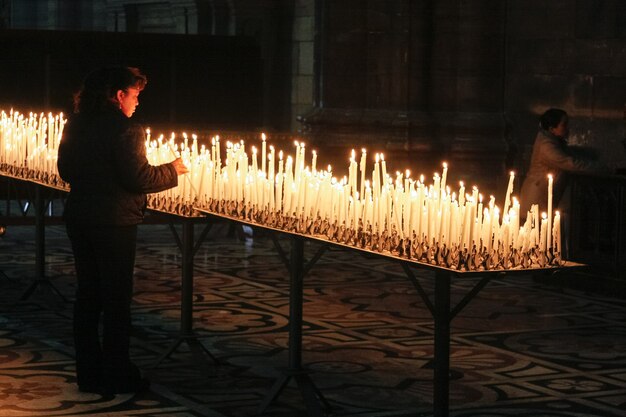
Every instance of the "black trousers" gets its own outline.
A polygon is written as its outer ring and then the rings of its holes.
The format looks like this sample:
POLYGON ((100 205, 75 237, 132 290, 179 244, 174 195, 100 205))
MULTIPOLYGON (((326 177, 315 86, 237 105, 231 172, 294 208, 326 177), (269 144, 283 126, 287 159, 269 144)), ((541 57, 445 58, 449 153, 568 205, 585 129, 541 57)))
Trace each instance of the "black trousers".
POLYGON ((67 222, 67 232, 71 242, 74 255, 77 280, 77 289, 74 310, 74 339, 76 355, 76 365, 77 383, 82 386, 124 383, 139 379, 139 371, 130 361, 129 352, 131 325, 131 305, 133 290, 133 273, 135 260, 137 225, 121 226, 78 225, 67 222), (100 335, 100 323, 102 323, 102 335, 100 335))

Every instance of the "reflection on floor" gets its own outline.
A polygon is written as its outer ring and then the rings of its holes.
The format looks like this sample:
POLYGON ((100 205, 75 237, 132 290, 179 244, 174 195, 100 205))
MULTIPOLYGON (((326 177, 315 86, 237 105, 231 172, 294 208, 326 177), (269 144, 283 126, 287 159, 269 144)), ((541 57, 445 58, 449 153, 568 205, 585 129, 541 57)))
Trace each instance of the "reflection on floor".
MULTIPOLYGON (((153 381, 151 392, 140 396, 124 395, 104 397, 94 394, 79 394, 74 383, 71 337, 71 304, 65 303, 46 286, 40 286, 27 301, 17 302, 35 274, 33 227, 12 226, 0 240, 0 416, 252 416, 287 362, 288 280, 285 267, 270 238, 260 232, 243 240, 229 233, 225 225, 214 228, 195 256, 194 328, 202 343, 219 359, 220 365, 197 359, 183 342, 173 355, 155 368, 148 369, 176 338, 180 319, 180 255, 170 230, 165 225, 145 225, 140 228, 135 284, 133 358, 153 381)), ((535 282, 529 275, 498 280, 489 284, 452 323, 452 353, 451 416, 622 416, 626 406, 626 310, 624 301, 562 288, 546 282, 535 282)), ((433 330, 430 314, 399 266, 387 260, 331 248, 305 277, 303 361, 312 371, 311 377, 331 404, 334 415, 375 416, 431 416, 433 330)), ((74 291, 72 257, 62 225, 46 228, 46 272, 55 286, 70 299, 74 291)), ((264 414, 277 417, 307 415, 298 389, 291 383, 264 414)), ((453 302, 470 289, 474 280, 454 282, 453 302)), ((415 270, 429 294, 432 290, 432 272, 415 270)), ((307 243, 305 250, 309 258, 318 249, 317 243, 307 243)), ((286 250, 290 242, 280 240, 286 250)))

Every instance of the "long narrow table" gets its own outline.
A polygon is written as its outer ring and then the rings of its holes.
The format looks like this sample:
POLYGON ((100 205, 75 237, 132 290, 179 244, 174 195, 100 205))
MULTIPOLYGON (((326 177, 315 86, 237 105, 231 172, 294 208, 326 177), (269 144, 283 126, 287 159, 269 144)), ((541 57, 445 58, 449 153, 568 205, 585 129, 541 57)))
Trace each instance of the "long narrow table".
MULTIPOLYGON (((181 253, 181 307, 179 333, 172 344, 153 365, 158 365, 172 354, 183 342, 187 344, 198 363, 203 363, 205 353, 217 364, 217 359, 198 339, 193 330, 193 268, 194 256, 210 231, 212 224, 202 215, 188 216, 150 209, 154 213, 165 216, 170 220, 168 223, 181 253), (194 240, 194 226, 199 223, 206 224, 197 240, 194 240), (182 224, 182 237, 180 237, 174 226, 174 222, 182 224)), ((61 193, 68 193, 67 188, 57 187, 32 179, 25 179, 0 172, 0 176, 19 183, 26 188, 33 201, 35 222, 35 276, 32 282, 20 298, 20 301, 25 301, 41 286, 48 287, 65 302, 69 300, 56 288, 50 279, 45 273, 45 213, 48 202, 46 193, 52 192, 61 193)))
MULTIPOLYGON (((330 406, 309 376, 310 372, 302 365, 302 306, 304 277, 329 246, 333 246, 381 257, 400 264, 433 317, 434 325, 434 346, 433 413, 435 417, 447 417, 449 413, 450 357, 450 323, 480 292, 491 280, 509 275, 524 274, 531 272, 550 271, 584 266, 569 261, 562 267, 504 270, 478 271, 459 271, 408 259, 388 253, 382 253, 331 241, 324 238, 287 231, 259 224, 197 208, 210 216, 228 220, 289 237, 291 244, 290 258, 287 264, 290 277, 289 306, 289 330, 288 363, 286 368, 281 370, 283 375, 277 380, 259 407, 260 414, 279 396, 288 382, 293 379, 301 392, 309 415, 317 417, 326 415, 330 410, 330 406), (451 285, 453 281, 468 278, 478 279, 477 283, 466 293, 456 305, 451 306, 451 285), (426 292, 411 268, 425 269, 434 272, 434 302, 426 292), (322 244, 321 248, 308 262, 304 256, 304 244, 306 240, 322 244)), ((285 252, 279 248, 279 253, 285 252)))
MULTIPOLYGON (((226 220, 265 230, 273 234, 273 239, 279 253, 286 263, 290 274, 288 364, 259 407, 262 413, 280 394, 289 381, 293 379, 301 392, 309 415, 316 417, 326 415, 330 410, 330 406, 310 377, 310 373, 302 364, 302 309, 304 277, 330 245, 382 257, 399 263, 433 317, 434 325, 434 345, 433 414, 437 417, 447 417, 449 413, 450 353, 450 323, 463 309, 493 279, 507 275, 526 274, 530 272, 549 271, 584 266, 570 261, 561 267, 483 271, 460 271, 416 261, 386 253, 381 253, 330 241, 324 238, 282 230, 197 208, 205 217, 189 217, 171 213, 165 213, 182 222, 182 239, 173 234, 182 253, 181 323, 179 335, 172 345, 158 360, 157 364, 172 354, 182 342, 187 342, 195 355, 206 354, 216 360, 210 352, 198 341, 193 331, 193 257, 210 228, 211 220, 217 219, 226 220), (455 306, 451 306, 451 285, 453 281, 465 278, 479 278, 478 282, 469 290, 455 306), (429 296, 411 268, 425 269, 434 272, 434 301, 429 296), (321 248, 308 262, 304 256, 304 244, 306 240, 321 243, 321 248), (277 241, 276 235, 286 236, 292 241, 289 260, 277 241), (193 226, 199 222, 208 222, 198 241, 194 243, 193 226)), ((36 262, 38 271, 44 264, 44 228, 43 213, 38 211, 43 217, 35 223, 38 230, 36 237, 37 241, 36 262)), ((36 183, 37 190, 47 185, 36 183)))

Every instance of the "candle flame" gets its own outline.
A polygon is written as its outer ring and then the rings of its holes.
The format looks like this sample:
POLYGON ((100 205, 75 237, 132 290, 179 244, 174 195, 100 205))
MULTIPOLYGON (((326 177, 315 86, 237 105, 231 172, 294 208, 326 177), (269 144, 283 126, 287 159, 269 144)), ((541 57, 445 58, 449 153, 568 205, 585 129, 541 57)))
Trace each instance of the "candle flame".
POLYGON ((261 136, 263 141, 266 141, 266 137, 265 133, 262 133, 261 136))

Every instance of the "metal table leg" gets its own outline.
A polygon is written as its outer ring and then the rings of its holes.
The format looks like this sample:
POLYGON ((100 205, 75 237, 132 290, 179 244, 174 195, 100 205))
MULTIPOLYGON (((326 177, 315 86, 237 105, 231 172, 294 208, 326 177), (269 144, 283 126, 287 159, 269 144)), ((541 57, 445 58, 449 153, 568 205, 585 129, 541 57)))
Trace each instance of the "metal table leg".
POLYGON ((411 270, 409 264, 403 262, 402 266, 407 276, 414 286, 427 308, 431 313, 434 320, 434 356, 432 362, 426 366, 434 368, 433 391, 433 416, 438 417, 447 417, 449 413, 449 388, 450 380, 460 378, 462 373, 450 369, 450 330, 451 322, 479 293, 495 276, 502 276, 502 273, 494 274, 485 274, 452 308, 451 303, 451 282, 455 272, 439 270, 435 273, 434 294, 434 304, 411 270))
MULTIPOLYGON (((161 356, 153 366, 157 366, 174 352, 183 342, 187 343, 194 358, 198 363, 204 362, 204 354, 208 355, 216 364, 218 361, 214 356, 198 339, 193 330, 193 261, 197 246, 194 245, 194 221, 185 219, 182 223, 182 240, 178 240, 182 255, 181 307, 180 326, 180 331, 177 338, 166 352, 161 355, 161 356)), ((203 232, 198 244, 200 244, 210 229, 210 223, 203 232)))
POLYGON ((310 416, 324 416, 330 409, 330 405, 310 378, 309 371, 302 367, 302 317, 303 295, 303 278, 305 269, 303 252, 304 246, 304 238, 297 236, 291 236, 290 277, 289 312, 289 345, 288 368, 282 371, 283 375, 277 380, 259 408, 259 413, 263 413, 268 406, 279 396, 291 378, 294 379, 303 397, 307 411, 310 416))
POLYGON ((64 302, 68 301, 64 295, 56 288, 45 274, 45 218, 46 204, 42 194, 42 190, 43 186, 38 185, 34 185, 35 191, 35 199, 34 203, 35 215, 35 268, 36 272, 35 279, 32 283, 22 295, 19 301, 25 301, 32 295, 39 285, 43 285, 48 287, 60 297, 64 302))
POLYGON ((434 382, 433 411, 435 417, 447 417, 449 412, 450 348, 450 324, 451 320, 450 309, 450 295, 451 277, 449 272, 443 271, 437 271, 435 277, 435 289, 434 322, 435 329, 434 342, 434 382))

